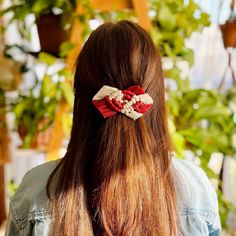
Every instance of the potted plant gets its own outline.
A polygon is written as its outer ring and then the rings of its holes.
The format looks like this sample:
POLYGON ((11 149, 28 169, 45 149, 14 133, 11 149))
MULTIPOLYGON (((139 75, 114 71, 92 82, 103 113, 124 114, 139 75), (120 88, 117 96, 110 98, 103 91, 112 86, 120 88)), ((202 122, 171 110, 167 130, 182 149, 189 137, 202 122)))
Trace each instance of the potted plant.
MULTIPOLYGON (((19 135, 22 140, 22 148, 36 148, 42 150, 46 150, 50 141, 52 133, 52 128, 58 104, 61 99, 65 99, 71 108, 73 105, 73 92, 72 87, 69 82, 64 78, 67 77, 68 79, 68 72, 64 68, 51 73, 49 69, 56 63, 56 58, 52 56, 45 53, 40 53, 39 56, 40 61, 47 65, 46 66, 45 72, 40 81, 35 74, 35 83, 33 87, 25 91, 21 91, 17 99, 13 105, 13 111, 15 114, 15 118, 17 129, 19 135)), ((64 119, 65 122, 68 122, 68 119, 64 119)))
POLYGON ((228 227, 227 220, 230 213, 235 207, 225 199, 222 188, 223 178, 223 162, 217 173, 208 166, 213 153, 221 153, 224 163, 224 156, 235 156, 236 152, 235 134, 236 130, 235 115, 235 88, 230 89, 226 94, 222 94, 216 90, 196 89, 189 89, 184 91, 180 89, 176 91, 169 91, 168 96, 168 106, 171 119, 171 131, 173 135, 175 148, 178 156, 184 158, 186 154, 186 150, 190 151, 196 159, 200 162, 201 166, 206 172, 210 179, 215 179, 218 183, 218 194, 222 226, 226 231, 228 227))
POLYGON ((162 57, 168 57, 173 61, 180 60, 188 62, 191 67, 193 60, 193 53, 191 49, 186 45, 186 39, 190 38, 193 32, 197 32, 202 30, 205 27, 210 25, 209 19, 209 15, 201 10, 200 6, 192 0, 187 1, 165 0, 162 1, 158 0, 150 0, 150 8, 153 14, 151 16, 153 24, 153 29, 151 33, 154 41, 158 47, 160 51, 162 57), (198 12, 197 16, 193 13, 198 12))
POLYGON ((25 0, 17 1, 13 0, 13 4, 5 10, 1 11, 0 16, 10 12, 12 13, 12 18, 11 16, 10 22, 17 21, 20 31, 23 36, 27 38, 29 37, 29 33, 28 28, 25 23, 25 17, 30 14, 34 14, 36 18, 36 23, 38 28, 39 38, 40 39, 41 51, 43 51, 54 54, 58 54, 59 48, 62 42, 66 41, 68 39, 69 31, 74 14, 74 12, 76 5, 76 0, 56 1, 51 0, 47 1, 35 0, 25 0))

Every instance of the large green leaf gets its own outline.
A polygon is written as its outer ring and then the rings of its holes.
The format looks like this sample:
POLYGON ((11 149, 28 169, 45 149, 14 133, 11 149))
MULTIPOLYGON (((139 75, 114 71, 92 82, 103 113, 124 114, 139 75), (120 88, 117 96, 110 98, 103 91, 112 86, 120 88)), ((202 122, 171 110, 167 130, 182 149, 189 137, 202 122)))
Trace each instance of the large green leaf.
POLYGON ((54 63, 55 65, 56 60, 57 59, 53 56, 47 53, 43 52, 42 51, 39 55, 39 60, 44 63, 48 65, 49 66, 53 65, 54 63))
POLYGON ((176 26, 176 21, 175 16, 171 11, 167 5, 163 4, 161 8, 160 7, 158 14, 157 12, 159 22, 162 27, 163 28, 168 31, 173 31, 176 26))
POLYGON ((57 89, 55 83, 56 82, 53 82, 51 77, 49 75, 45 74, 43 78, 41 88, 41 92, 42 96, 47 97, 51 97, 52 99, 55 95, 56 96, 57 89))
POLYGON ((32 6, 32 12, 36 14, 37 15, 38 15, 43 12, 50 6, 50 1, 41 0, 37 0, 36 2, 35 0, 32 6))

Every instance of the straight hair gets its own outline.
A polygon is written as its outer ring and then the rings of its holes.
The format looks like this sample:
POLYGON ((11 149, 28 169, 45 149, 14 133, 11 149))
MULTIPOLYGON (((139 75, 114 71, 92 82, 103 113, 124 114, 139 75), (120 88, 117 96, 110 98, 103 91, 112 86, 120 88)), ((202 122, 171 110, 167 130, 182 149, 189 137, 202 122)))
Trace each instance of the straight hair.
POLYGON ((74 100, 73 121, 70 141, 66 153, 48 179, 47 192, 51 204, 52 218, 51 235, 78 236, 158 236, 177 235, 178 223, 175 186, 173 181, 174 177, 171 161, 171 144, 168 132, 165 105, 165 92, 163 75, 159 53, 149 35, 146 31, 136 24, 128 21, 122 21, 115 23, 105 23, 93 31, 81 50, 77 61, 74 82, 74 90, 75 96, 74 100), (104 84, 121 89, 125 89, 133 85, 140 85, 153 99, 154 103, 151 109, 140 118, 135 121, 119 113, 105 120, 92 104, 92 98, 104 84))

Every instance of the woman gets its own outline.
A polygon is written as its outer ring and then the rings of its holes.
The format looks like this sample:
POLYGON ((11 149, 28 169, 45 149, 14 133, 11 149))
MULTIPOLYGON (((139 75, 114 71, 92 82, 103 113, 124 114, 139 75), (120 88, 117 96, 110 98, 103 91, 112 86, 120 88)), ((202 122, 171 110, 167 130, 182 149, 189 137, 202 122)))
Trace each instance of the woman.
POLYGON ((161 59, 149 35, 139 26, 128 21, 121 21, 115 24, 111 23, 104 24, 94 31, 85 44, 78 58, 76 69, 74 85, 75 94, 72 130, 67 152, 61 160, 48 162, 29 171, 25 176, 18 190, 11 201, 7 231, 6 235, 37 235, 44 236, 48 235, 87 236, 97 235, 134 236, 157 236, 194 235, 199 236, 212 235, 219 235, 220 225, 218 214, 216 194, 202 170, 187 161, 178 160, 171 155, 171 147, 167 127, 165 108, 163 75, 161 67, 161 59))

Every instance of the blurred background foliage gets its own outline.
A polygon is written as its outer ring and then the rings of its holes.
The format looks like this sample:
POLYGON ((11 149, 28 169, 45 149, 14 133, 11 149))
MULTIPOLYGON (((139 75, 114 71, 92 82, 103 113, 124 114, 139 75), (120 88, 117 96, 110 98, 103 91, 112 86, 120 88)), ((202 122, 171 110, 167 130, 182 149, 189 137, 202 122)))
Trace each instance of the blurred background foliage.
MULTIPOLYGON (((212 153, 220 153, 224 156, 236 156, 236 85, 223 92, 216 90, 209 90, 201 88, 195 89, 191 87, 189 78, 182 73, 182 69, 180 65, 184 63, 190 69, 194 62, 194 53, 188 46, 187 41, 194 32, 199 32, 210 25, 209 16, 192 0, 149 0, 149 6, 150 16, 153 27, 150 33, 163 58, 164 70, 166 81, 167 103, 169 118, 169 125, 172 136, 176 154, 180 158, 185 158, 186 151, 190 151, 199 162, 210 178, 217 182, 222 226, 227 232, 227 220, 229 212, 235 212, 233 204, 225 199, 222 193, 222 182, 224 157, 220 173, 216 173, 208 166, 212 153), (166 62, 171 66, 165 66, 166 62)), ((33 65, 24 61, 18 61, 5 53, 7 59, 21 64, 20 76, 23 77, 25 73, 31 73, 32 79, 36 82, 29 88, 20 87, 17 99, 4 102, 4 107, 2 111, 11 111, 15 113, 17 130, 23 141, 23 147, 28 148, 35 144, 35 137, 37 133, 44 132, 52 126, 59 102, 64 99, 72 109, 73 103, 72 74, 63 66, 52 73, 49 68, 62 61, 75 46, 65 36, 56 52, 48 50, 36 54, 38 63, 44 64, 44 73, 38 78, 33 65)), ((76 0, 58 0, 54 1, 34 0, 12 0, 12 5, 8 8, 1 11, 1 16, 11 12, 11 16, 8 23, 16 22, 21 35, 26 41, 30 39, 30 29, 34 23, 38 23, 43 15, 61 15, 60 21, 61 29, 69 34, 73 20, 79 20, 83 27, 82 35, 85 41, 93 29, 91 21, 95 21, 99 24, 106 21, 115 21, 126 19, 137 21, 134 11, 129 9, 117 11, 102 12, 92 8, 89 0, 80 1, 84 9, 83 13, 75 15, 76 0), (29 26, 25 21, 25 17, 30 14, 35 14, 35 20, 29 26)), ((69 114, 63 118, 63 125, 65 132, 69 135, 71 118, 69 114)), ((22 45, 18 45, 23 54, 33 55, 28 51, 22 45)), ((4 31, 8 24, 1 28, 4 31)))

